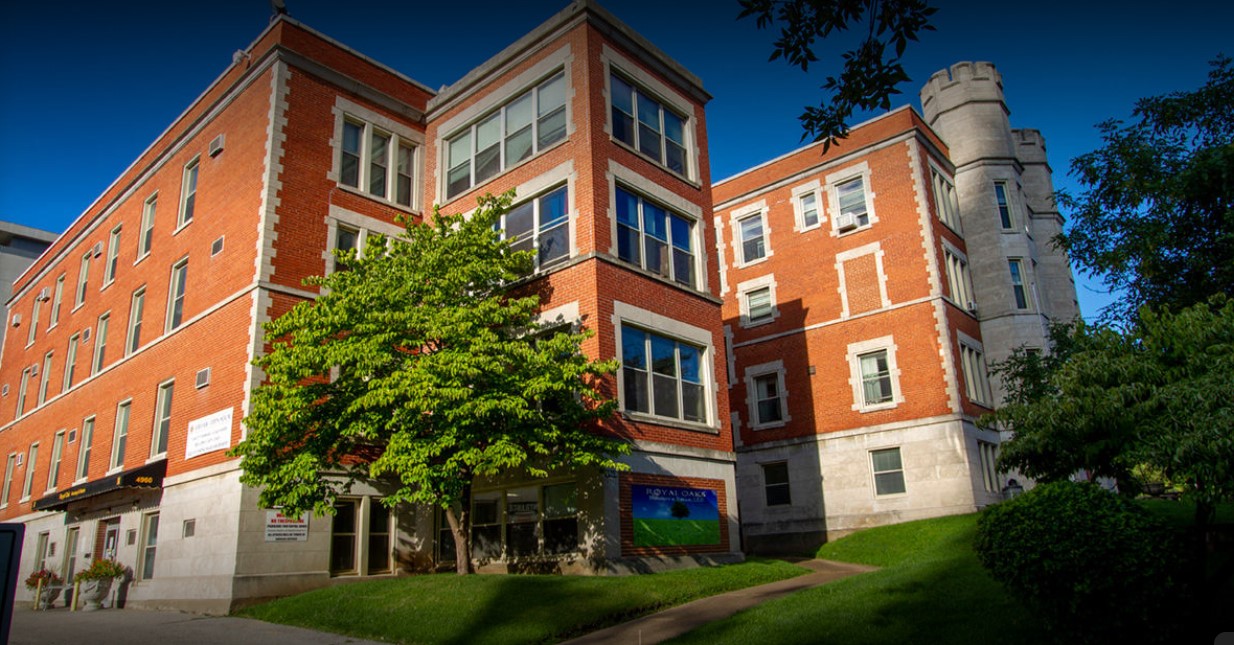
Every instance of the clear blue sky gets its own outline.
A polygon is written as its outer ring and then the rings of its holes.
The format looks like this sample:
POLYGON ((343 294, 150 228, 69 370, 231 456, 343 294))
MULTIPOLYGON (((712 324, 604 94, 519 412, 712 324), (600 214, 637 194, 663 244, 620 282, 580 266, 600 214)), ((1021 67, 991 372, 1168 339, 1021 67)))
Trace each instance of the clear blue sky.
MULTIPOLYGON (((0 159, 0 219, 62 232, 229 64, 234 51, 248 46, 266 25, 271 11, 267 0, 149 1, 92 2, 15 0, 0 8, 0 138, 6 145, 0 159)), ((931 73, 961 60, 992 60, 1002 73, 1013 126, 1042 130, 1059 189, 1075 187, 1067 175, 1070 159, 1099 145, 1093 125, 1105 118, 1127 116, 1136 98, 1197 87, 1204 81, 1208 61, 1221 51, 1234 56, 1234 2, 1058 1, 1005 3, 971 0, 937 0, 936 32, 927 33, 906 54, 912 82, 903 85, 903 100, 919 108, 917 92, 931 73)), ((714 181, 800 146, 799 115, 803 106, 817 102, 824 73, 837 73, 844 38, 818 50, 822 64, 808 76, 779 62, 767 63, 772 34, 756 31, 752 20, 736 21, 737 0, 601 0, 607 8, 700 77, 714 98, 707 109, 714 181)), ((565 6, 568 0, 346 0, 285 0, 292 16, 433 88, 450 83, 565 6)), ((1108 299, 1097 281, 1080 277, 1081 312, 1090 319, 1108 299)))

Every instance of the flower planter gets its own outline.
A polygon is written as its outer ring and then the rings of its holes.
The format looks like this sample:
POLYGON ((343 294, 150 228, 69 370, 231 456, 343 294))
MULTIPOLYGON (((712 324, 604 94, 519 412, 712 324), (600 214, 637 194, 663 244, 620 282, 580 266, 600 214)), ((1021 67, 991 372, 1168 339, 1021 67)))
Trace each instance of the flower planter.
POLYGON ((63 589, 58 586, 45 586, 40 591, 36 600, 35 608, 40 610, 51 608, 63 589))
POLYGON ((113 580, 112 578, 105 578, 103 579, 93 579, 81 581, 78 592, 83 611, 94 611, 102 608, 102 604, 111 588, 113 580))

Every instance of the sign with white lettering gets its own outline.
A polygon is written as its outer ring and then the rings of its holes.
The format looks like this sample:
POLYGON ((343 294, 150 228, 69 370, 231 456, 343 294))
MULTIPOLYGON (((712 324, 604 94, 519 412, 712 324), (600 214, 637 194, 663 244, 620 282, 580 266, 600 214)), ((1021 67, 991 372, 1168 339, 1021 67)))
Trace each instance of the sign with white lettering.
POLYGON ((309 513, 305 512, 300 517, 287 517, 281 510, 273 509, 266 510, 265 542, 307 541, 308 534, 309 513))
POLYGON ((190 459, 207 453, 230 448, 233 416, 233 409, 229 408, 208 416, 193 420, 188 423, 185 459, 190 459))

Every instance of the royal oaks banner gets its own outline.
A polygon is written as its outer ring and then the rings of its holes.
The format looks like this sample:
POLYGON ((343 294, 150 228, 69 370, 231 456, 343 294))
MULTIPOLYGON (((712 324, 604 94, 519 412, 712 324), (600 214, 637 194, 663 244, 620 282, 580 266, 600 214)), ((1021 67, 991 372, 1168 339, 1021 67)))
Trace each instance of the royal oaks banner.
POLYGON ((716 492, 714 490, 660 486, 631 485, 634 546, 670 546, 717 545, 721 544, 720 519, 716 492))

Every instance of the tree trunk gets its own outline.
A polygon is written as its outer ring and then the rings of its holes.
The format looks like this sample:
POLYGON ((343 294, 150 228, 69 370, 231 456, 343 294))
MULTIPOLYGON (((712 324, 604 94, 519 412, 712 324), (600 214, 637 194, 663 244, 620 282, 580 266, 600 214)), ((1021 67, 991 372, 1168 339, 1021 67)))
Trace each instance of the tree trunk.
POLYGON ((456 572, 460 575, 468 575, 474 573, 471 556, 469 535, 471 491, 471 484, 464 485, 459 511, 452 505, 445 509, 445 514, 454 539, 456 554, 456 572))

